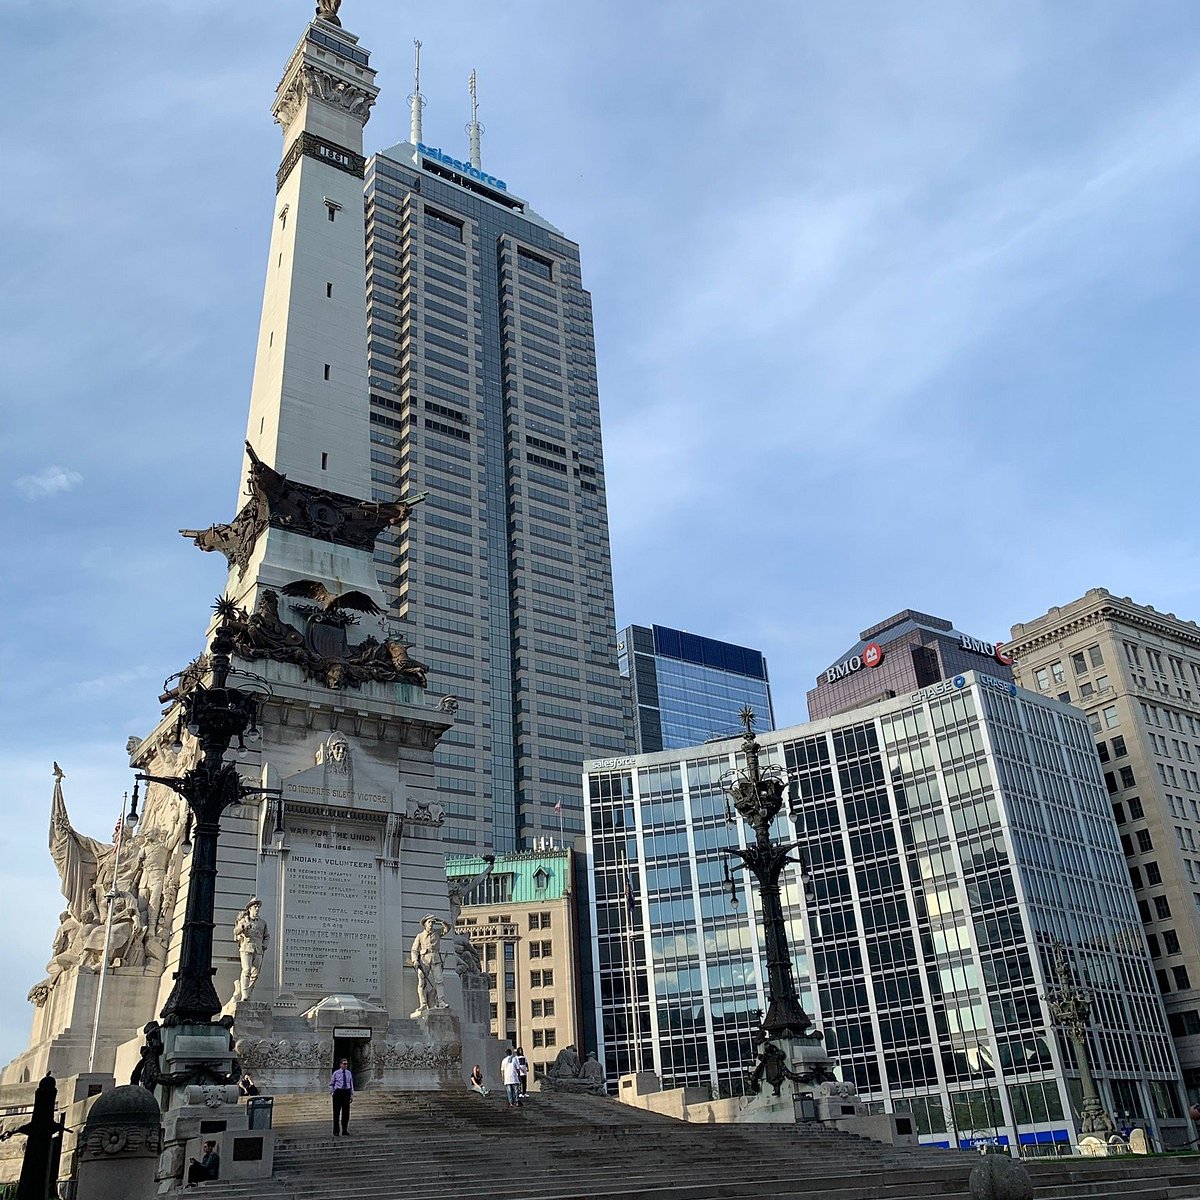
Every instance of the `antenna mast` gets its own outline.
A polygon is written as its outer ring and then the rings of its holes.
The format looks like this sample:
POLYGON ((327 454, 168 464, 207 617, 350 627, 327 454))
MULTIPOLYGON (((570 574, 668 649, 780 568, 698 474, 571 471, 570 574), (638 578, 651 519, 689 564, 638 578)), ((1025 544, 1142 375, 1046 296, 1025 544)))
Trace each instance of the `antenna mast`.
POLYGON ((411 109, 410 142, 415 145, 423 142, 422 123, 422 111, 425 106, 426 101, 420 90, 420 51, 423 44, 420 40, 414 39, 415 54, 414 77, 414 92, 407 98, 411 109))
POLYGON ((471 98, 471 110, 472 118, 467 128, 470 140, 470 148, 469 159, 472 167, 479 171, 481 167, 481 135, 484 129, 478 120, 478 111, 476 81, 476 71, 472 69, 469 80, 469 87, 471 98))

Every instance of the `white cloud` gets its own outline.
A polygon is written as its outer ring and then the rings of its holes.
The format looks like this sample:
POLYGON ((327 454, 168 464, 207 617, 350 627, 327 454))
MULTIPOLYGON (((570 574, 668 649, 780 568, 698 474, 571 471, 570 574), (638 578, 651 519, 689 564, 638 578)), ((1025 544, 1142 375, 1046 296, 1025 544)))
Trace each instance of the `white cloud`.
POLYGON ((72 490, 83 482, 83 476, 78 472, 56 465, 50 465, 35 474, 22 476, 14 481, 15 485, 28 500, 37 500, 72 490))

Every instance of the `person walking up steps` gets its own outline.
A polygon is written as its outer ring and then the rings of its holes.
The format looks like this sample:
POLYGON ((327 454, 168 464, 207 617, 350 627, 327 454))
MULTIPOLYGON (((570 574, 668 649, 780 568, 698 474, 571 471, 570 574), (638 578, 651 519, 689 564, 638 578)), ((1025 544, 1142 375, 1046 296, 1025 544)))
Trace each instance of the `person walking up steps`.
POLYGON ((354 1091, 354 1078, 347 1061, 344 1057, 332 1074, 329 1086, 332 1098, 333 1128, 334 1136, 339 1136, 339 1113, 340 1115, 340 1134, 348 1137, 348 1122, 354 1091))
POLYGON ((519 1091, 522 1101, 527 1094, 527 1078, 529 1069, 527 1060, 522 1047, 517 1047, 515 1054, 516 1066, 519 1082, 519 1091))

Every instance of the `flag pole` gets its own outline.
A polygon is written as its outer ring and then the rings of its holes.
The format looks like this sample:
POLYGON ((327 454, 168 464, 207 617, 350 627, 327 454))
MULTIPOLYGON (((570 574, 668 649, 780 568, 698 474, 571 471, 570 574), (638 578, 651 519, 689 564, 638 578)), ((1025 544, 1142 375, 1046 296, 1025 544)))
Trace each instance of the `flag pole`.
POLYGON ((627 985, 630 1014, 630 1029, 633 1040, 632 1051, 632 1059, 637 1071, 641 1072, 643 1068, 642 1048, 640 1034, 640 1022, 637 1010, 637 977, 634 956, 634 939, 633 916, 634 897, 627 856, 623 852, 622 857, 624 882, 623 909, 623 929, 626 941, 627 985))

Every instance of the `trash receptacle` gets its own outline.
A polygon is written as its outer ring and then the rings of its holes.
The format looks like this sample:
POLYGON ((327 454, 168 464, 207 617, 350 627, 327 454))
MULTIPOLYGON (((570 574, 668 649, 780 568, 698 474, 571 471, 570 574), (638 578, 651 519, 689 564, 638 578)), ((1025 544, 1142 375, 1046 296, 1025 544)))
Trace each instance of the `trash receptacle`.
POLYGON ((248 1121, 248 1129, 253 1130, 268 1130, 272 1128, 273 1114, 273 1097, 258 1096, 247 1099, 248 1121))
POLYGON ((795 1092, 793 1096, 794 1112, 794 1118, 797 1122, 804 1121, 816 1121, 816 1103, 812 1093, 795 1092))

